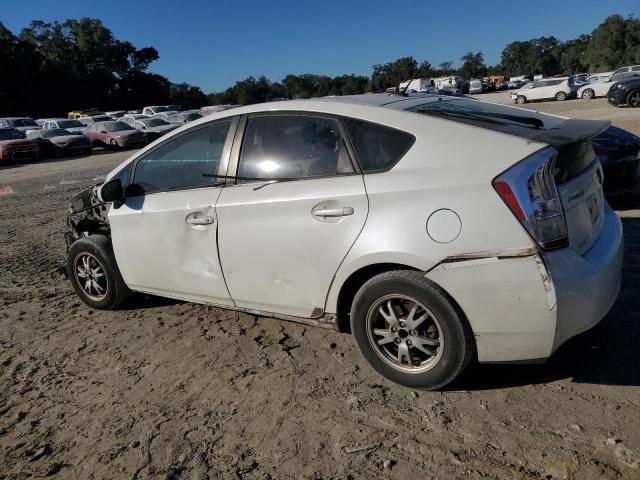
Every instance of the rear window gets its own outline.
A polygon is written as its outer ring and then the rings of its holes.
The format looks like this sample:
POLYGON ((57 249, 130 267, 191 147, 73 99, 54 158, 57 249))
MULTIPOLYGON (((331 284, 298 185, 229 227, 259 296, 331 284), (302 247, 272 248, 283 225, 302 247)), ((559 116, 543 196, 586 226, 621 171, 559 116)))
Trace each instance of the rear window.
POLYGON ((350 137, 355 153, 363 172, 369 173, 388 170, 394 166, 407 152, 415 142, 415 137, 409 133, 385 126, 350 118, 343 118, 344 122, 350 137))

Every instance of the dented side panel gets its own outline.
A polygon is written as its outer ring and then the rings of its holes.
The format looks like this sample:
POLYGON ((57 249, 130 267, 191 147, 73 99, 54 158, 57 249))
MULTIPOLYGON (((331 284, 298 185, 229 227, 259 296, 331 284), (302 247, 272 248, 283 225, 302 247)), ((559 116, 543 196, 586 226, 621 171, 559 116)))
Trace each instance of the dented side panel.
POLYGON ((484 362, 499 362, 536 360, 548 357, 552 351, 556 326, 557 309, 554 286, 539 253, 523 257, 488 257, 446 262, 427 273, 426 277, 438 284, 453 296, 466 315, 475 334, 479 361, 484 362))

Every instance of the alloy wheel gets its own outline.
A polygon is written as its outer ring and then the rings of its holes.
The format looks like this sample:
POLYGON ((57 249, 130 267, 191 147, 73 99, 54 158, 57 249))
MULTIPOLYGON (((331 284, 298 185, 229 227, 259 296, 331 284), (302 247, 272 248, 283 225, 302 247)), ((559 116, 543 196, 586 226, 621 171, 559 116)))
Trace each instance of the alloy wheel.
POLYGON ((408 296, 397 294, 383 296, 370 307, 367 316, 367 334, 369 341, 377 355, 386 363, 393 368, 404 373, 422 373, 435 367, 440 360, 444 350, 444 338, 441 326, 436 316, 418 300, 408 296))
POLYGON ((103 267, 97 259, 92 255, 88 253, 82 253, 77 255, 74 261, 74 272, 76 281, 86 296, 92 300, 96 301, 100 301, 104 299, 108 292, 109 284, 103 267))
POLYGON ((629 102, 628 100, 629 105, 635 108, 640 106, 640 91, 636 91, 629 96, 629 102))

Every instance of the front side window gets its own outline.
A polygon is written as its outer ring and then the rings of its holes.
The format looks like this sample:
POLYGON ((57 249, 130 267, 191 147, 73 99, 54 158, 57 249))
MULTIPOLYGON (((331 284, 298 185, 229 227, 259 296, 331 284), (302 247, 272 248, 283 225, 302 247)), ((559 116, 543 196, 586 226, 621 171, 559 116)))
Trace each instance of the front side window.
POLYGON ((401 159, 414 144, 415 138, 412 134, 386 126, 350 118, 344 118, 344 122, 348 132, 359 163, 364 173, 371 173, 390 169, 401 159))
POLYGON ((640 66, 635 66, 631 68, 631 71, 640 71, 640 66))
POLYGON ((353 167, 337 121, 331 118, 297 115, 275 115, 273 116, 255 117, 249 119, 243 139, 238 171, 238 176, 253 180, 287 178, 306 178, 331 176, 354 173, 353 167))
POLYGON ((149 153, 137 162, 133 182, 133 194, 146 194, 164 191, 178 190, 210 186, 221 181, 211 176, 217 174, 221 159, 223 149, 231 122, 227 121, 195 130, 170 141, 149 153))

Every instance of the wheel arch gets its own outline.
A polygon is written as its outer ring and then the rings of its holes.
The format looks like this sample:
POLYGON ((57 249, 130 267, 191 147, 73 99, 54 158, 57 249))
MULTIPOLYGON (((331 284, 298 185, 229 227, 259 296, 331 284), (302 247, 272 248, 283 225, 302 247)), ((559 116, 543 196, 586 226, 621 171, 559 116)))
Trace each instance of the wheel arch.
POLYGON ((342 332, 350 333, 350 322, 349 317, 351 306, 357 292, 368 280, 381 273, 396 270, 405 270, 420 271, 420 269, 407 265, 396 263, 385 262, 383 263, 374 263, 361 267, 350 274, 339 288, 336 305, 337 325, 339 331, 342 332))

